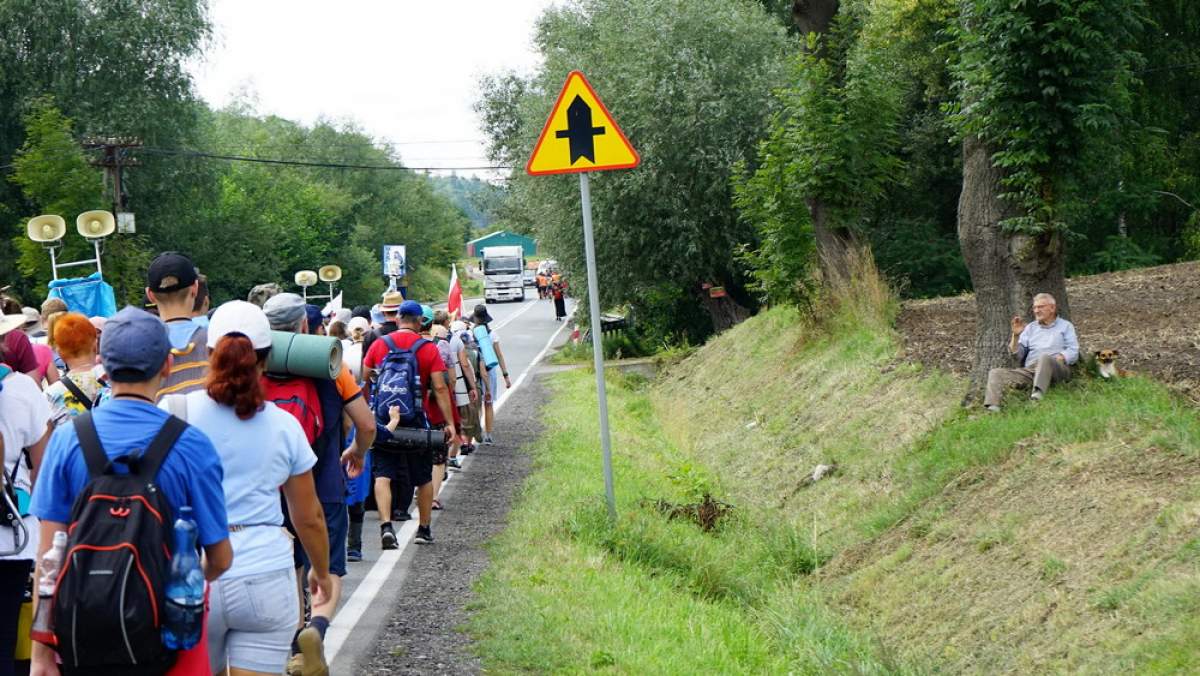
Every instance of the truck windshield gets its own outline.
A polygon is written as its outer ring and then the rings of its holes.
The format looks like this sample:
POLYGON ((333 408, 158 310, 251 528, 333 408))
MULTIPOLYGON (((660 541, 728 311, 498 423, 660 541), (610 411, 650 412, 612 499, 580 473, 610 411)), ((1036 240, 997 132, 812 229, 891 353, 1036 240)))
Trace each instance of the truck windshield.
POLYGON ((520 273, 522 269, 520 257, 498 257, 494 258, 484 258, 484 274, 513 274, 520 273))

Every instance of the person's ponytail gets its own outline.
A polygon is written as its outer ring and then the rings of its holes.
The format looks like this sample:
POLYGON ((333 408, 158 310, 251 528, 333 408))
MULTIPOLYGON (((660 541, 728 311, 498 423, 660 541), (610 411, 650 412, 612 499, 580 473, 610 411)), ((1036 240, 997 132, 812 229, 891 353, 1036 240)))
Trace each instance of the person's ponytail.
POLYGON ((256 351, 248 338, 239 334, 230 334, 221 338, 210 356, 210 369, 207 384, 207 392, 214 401, 232 407, 239 419, 248 420, 263 406, 264 398, 261 386, 259 364, 266 354, 256 351))

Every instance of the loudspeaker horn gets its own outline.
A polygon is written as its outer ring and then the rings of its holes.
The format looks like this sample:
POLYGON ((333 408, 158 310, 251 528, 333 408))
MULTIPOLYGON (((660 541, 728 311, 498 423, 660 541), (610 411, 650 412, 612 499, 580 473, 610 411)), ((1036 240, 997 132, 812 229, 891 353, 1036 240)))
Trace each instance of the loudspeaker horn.
POLYGON ((318 276, 316 272, 311 270, 303 270, 296 273, 294 278, 296 285, 306 288, 316 285, 318 281, 318 276))
POLYGON ((36 242, 43 243, 54 242, 64 238, 66 231, 65 221, 60 215, 41 215, 30 219, 27 225, 27 234, 30 239, 36 242))
POLYGON ((327 265, 320 267, 318 273, 321 281, 327 283, 333 283, 339 281, 342 275, 342 271, 340 267, 336 265, 327 265))
POLYGON ((76 222, 79 234, 88 239, 99 239, 112 235, 116 227, 116 222, 112 213, 105 210, 93 210, 84 212, 78 215, 76 222))

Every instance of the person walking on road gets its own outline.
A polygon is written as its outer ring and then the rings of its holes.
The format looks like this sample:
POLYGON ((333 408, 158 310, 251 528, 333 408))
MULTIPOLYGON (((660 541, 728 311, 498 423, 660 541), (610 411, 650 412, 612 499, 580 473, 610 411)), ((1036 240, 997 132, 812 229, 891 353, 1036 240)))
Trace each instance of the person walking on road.
POLYGON ((488 393, 484 400, 484 432, 482 443, 486 445, 494 444, 493 434, 494 424, 494 406, 498 393, 498 379, 503 376, 506 388, 512 387, 498 333, 491 330, 489 325, 493 320, 483 303, 475 306, 472 317, 475 325, 471 332, 479 346, 482 360, 486 369, 488 385, 488 393))
POLYGON ((297 419, 265 399, 260 380, 272 345, 270 325, 263 310, 246 301, 232 301, 219 307, 211 318, 207 339, 212 359, 205 389, 185 395, 186 420, 211 438, 225 471, 222 485, 233 549, 233 565, 211 589, 208 642, 212 673, 228 668, 235 674, 282 674, 290 655, 299 604, 290 537, 283 528, 283 514, 279 494, 281 486, 298 537, 312 565, 307 578, 315 606, 328 602, 335 586, 329 571, 329 540, 312 472, 317 460, 297 419))
POLYGON ((155 304, 159 318, 167 325, 172 351, 172 368, 158 395, 158 400, 169 394, 183 394, 204 389, 209 363, 205 328, 194 320, 195 301, 199 291, 198 273, 192 261, 185 255, 174 252, 165 252, 156 257, 148 269, 148 285, 145 291, 148 299, 155 304))
POLYGON ((59 381, 47 388, 44 393, 52 408, 52 421, 57 428, 76 416, 93 409, 111 396, 103 367, 96 364, 97 331, 92 323, 84 315, 77 313, 67 313, 54 323, 54 340, 61 356, 68 368, 59 381))
POLYGON ((561 321, 565 319, 567 315, 565 305, 565 295, 568 287, 566 280, 557 272, 552 276, 551 287, 551 293, 553 297, 555 309, 555 317, 556 321, 561 321))
MULTIPOLYGON (((266 398, 275 401, 286 399, 293 416, 302 413, 290 407, 299 406, 314 414, 315 426, 306 436, 317 458, 313 476, 329 539, 329 568, 332 575, 332 589, 325 604, 312 603, 311 622, 296 635, 293 658, 289 662, 288 674, 320 674, 326 669, 323 651, 323 639, 340 597, 341 578, 345 576, 348 531, 347 486, 343 466, 351 479, 362 473, 366 452, 375 437, 373 417, 349 368, 344 363, 336 380, 332 381, 294 376, 264 375, 262 381, 266 398), (354 445, 347 447, 344 419, 352 423, 356 431, 354 445), (310 393, 307 401, 291 404, 300 392, 310 393)), ((302 298, 294 293, 283 293, 269 299, 262 307, 272 330, 301 334, 310 332, 309 314, 302 298)), ((300 557, 297 568, 309 568, 308 561, 300 557)))
MULTIPOLYGON (((435 345, 421 341, 422 307, 414 301, 406 301, 399 306, 399 329, 373 343, 364 360, 364 368, 369 387, 373 387, 381 374, 380 369, 389 353, 414 350, 419 374, 420 392, 411 394, 423 400, 423 412, 430 427, 443 429, 447 440, 456 434, 449 391, 444 378, 438 375, 446 370, 435 345)), ((430 544, 434 541, 431 531, 433 488, 432 484, 433 452, 393 449, 384 444, 375 444, 372 460, 375 477, 375 497, 381 520, 381 541, 383 549, 397 549, 398 543, 389 515, 392 501, 391 479, 405 474, 418 491, 419 526, 415 538, 417 544, 430 544)), ((375 393, 376 421, 391 417, 379 415, 380 393, 375 393)))
MULTIPOLYGON (((31 510, 40 520, 38 559, 50 548, 56 532, 66 531, 75 501, 92 480, 90 468, 108 458, 113 472, 126 473, 133 460, 138 460, 172 418, 153 403, 161 384, 171 370, 170 343, 166 326, 157 318, 140 309, 128 307, 107 320, 101 339, 101 359, 112 384, 113 400, 57 430, 51 438, 34 487, 31 510), (88 430, 100 444, 81 445, 79 430, 88 430), (100 459, 88 460, 102 453, 100 459)), ((154 482, 176 514, 184 506, 190 507, 198 529, 198 541, 204 552, 203 567, 206 580, 212 582, 229 569, 233 561, 222 482, 226 476, 221 459, 209 438, 194 426, 184 428, 161 461, 154 482)), ((34 673, 57 674, 55 648, 36 642, 33 649, 34 673)), ((102 627, 86 627, 79 630, 108 631, 102 627)), ((246 476, 256 476, 257 468, 246 476)))
POLYGON ((459 363, 467 382, 468 392, 464 403, 458 403, 464 401, 456 395, 456 402, 459 406, 459 412, 462 423, 460 434, 462 441, 460 449, 461 455, 470 455, 474 450, 474 440, 482 437, 480 426, 480 406, 485 395, 486 379, 482 376, 485 372, 481 364, 479 351, 467 323, 461 320, 453 323, 451 327, 452 334, 462 346, 459 363))

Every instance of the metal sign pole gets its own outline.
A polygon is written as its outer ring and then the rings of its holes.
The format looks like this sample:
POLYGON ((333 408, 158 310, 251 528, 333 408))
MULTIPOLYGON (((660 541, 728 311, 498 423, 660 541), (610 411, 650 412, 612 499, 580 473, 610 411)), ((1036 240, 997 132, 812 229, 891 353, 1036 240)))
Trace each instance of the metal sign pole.
POLYGON ((616 515, 613 474, 605 381, 600 309, 598 294, 598 280, 593 231, 589 176, 587 172, 579 173, 583 217, 591 332, 593 347, 599 409, 599 416, 605 486, 607 505, 610 518, 615 521, 616 515))

